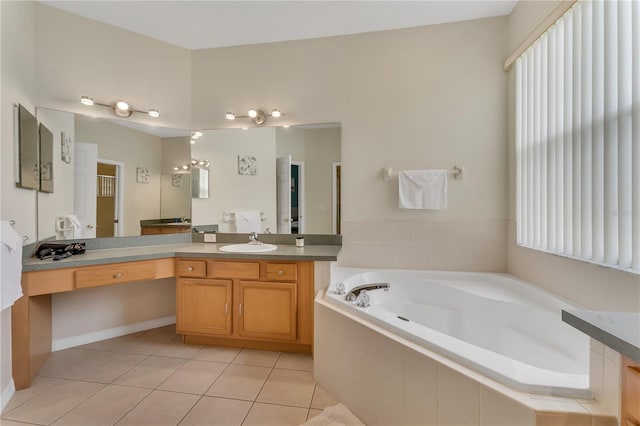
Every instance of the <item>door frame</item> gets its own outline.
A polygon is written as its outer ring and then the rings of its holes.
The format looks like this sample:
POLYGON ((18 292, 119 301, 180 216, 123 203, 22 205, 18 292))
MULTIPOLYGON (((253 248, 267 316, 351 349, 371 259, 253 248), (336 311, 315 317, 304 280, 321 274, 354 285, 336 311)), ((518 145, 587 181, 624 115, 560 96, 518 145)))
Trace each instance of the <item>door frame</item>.
POLYGON ((298 234, 303 234, 305 227, 305 207, 305 177, 304 161, 296 161, 292 160, 290 165, 294 165, 298 166, 298 176, 299 180, 298 185, 298 234))
POLYGON ((124 197, 125 187, 124 182, 125 166, 124 162, 100 158, 98 158, 98 163, 101 163, 116 166, 116 179, 117 187, 115 200, 116 208, 116 218, 118 222, 114 224, 114 237, 124 236, 124 197))
POLYGON ((337 234, 337 226, 338 210, 337 212, 338 205, 337 176, 337 170, 340 165, 341 168, 341 161, 339 162, 332 162, 332 230, 333 234, 337 234))

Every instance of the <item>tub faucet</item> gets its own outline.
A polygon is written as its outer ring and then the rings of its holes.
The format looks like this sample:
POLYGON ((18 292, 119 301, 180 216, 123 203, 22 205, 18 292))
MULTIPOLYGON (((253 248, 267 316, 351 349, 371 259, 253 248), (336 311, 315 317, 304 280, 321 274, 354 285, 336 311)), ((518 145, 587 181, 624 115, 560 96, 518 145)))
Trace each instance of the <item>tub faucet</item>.
POLYGON ((356 300, 357 298, 363 290, 369 291, 373 290, 382 289, 385 291, 388 291, 390 287, 390 283, 371 283, 355 287, 346 295, 345 299, 350 302, 356 300))

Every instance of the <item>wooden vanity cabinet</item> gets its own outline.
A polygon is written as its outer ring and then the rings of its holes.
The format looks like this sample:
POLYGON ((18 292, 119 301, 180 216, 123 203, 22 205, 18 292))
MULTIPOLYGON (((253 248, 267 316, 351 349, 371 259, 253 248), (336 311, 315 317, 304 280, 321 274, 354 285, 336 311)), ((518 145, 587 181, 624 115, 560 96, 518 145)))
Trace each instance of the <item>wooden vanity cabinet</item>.
POLYGON ((176 259, 177 332, 183 334, 186 343, 209 344, 304 352, 311 352, 313 341, 313 262, 200 259, 176 259))
POLYGON ((629 358, 622 356, 621 361, 621 383, 622 387, 621 391, 621 426, 640 426, 640 364, 635 363, 629 358))

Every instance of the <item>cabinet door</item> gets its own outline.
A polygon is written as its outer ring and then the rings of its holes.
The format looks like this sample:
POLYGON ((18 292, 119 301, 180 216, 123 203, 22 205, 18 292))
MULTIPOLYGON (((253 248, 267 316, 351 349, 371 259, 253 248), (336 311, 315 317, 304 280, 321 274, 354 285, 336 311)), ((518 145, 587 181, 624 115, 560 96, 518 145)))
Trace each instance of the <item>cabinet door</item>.
POLYGON ((239 322, 237 332, 240 336, 282 340, 296 340, 297 336, 297 285, 293 283, 259 282, 240 281, 239 285, 237 310, 239 322))
POLYGON ((232 331, 231 311, 232 293, 232 280, 192 279, 178 279, 177 284, 177 333, 194 333, 210 335, 230 335, 232 331))

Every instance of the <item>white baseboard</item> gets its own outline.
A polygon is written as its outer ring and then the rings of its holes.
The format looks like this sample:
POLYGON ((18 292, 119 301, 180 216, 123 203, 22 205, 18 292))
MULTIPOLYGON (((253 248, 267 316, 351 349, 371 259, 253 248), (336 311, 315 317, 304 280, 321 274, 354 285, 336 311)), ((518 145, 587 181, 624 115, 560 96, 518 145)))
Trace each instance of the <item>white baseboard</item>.
POLYGON ((13 379, 11 379, 8 385, 2 391, 0 398, 0 413, 3 412, 9 401, 10 401, 16 390, 15 388, 15 384, 13 379))
POLYGON ((141 322, 117 327, 65 338, 61 339, 52 340, 52 351, 57 351, 77 346, 91 343, 107 339, 147 330, 176 323, 176 316, 174 315, 141 322))

